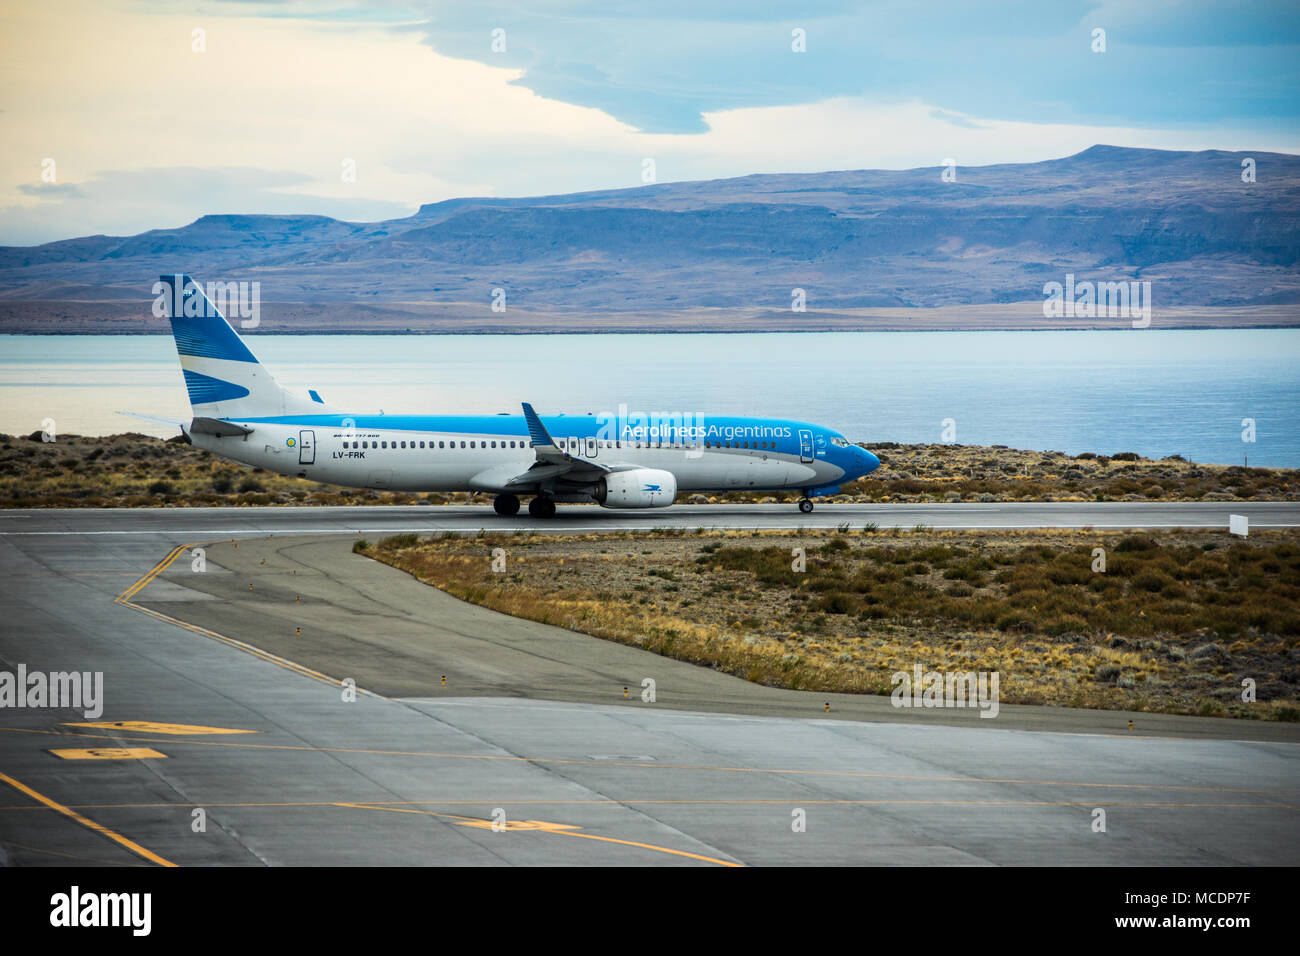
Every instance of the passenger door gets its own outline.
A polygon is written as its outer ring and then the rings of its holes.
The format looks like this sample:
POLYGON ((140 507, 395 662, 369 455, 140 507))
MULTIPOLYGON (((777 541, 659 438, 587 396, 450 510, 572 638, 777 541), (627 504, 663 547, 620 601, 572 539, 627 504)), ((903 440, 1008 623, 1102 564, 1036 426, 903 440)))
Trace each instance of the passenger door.
POLYGON ((300 430, 299 435, 299 464, 314 464, 315 454, 315 441, 314 430, 300 430))
POLYGON ((813 439, 811 430, 805 429, 799 429, 800 457, 801 462, 807 463, 814 461, 813 439))

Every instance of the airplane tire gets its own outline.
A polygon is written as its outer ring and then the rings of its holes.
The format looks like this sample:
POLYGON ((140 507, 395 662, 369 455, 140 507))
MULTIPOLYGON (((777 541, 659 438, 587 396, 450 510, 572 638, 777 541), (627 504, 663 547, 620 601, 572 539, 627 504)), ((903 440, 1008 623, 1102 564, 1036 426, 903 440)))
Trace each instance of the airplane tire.
POLYGON ((556 512, 556 507, 553 499, 541 496, 536 496, 529 503, 528 509, 531 516, 537 518, 553 518, 556 512))
POLYGON ((518 513, 520 509, 520 501, 514 494, 502 494, 495 497, 493 504, 495 512, 499 515, 504 516, 512 516, 518 513))
POLYGON ((813 502, 809 498, 804 498, 799 501, 799 509, 802 513, 807 514, 812 512, 814 508, 813 502))

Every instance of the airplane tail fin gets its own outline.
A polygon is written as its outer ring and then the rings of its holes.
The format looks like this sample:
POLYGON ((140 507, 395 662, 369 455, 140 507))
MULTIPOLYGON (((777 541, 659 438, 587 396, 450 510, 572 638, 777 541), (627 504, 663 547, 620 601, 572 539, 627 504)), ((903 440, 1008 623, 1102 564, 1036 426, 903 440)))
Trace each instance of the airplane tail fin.
POLYGON ((215 419, 259 417, 333 411, 328 407, 297 396, 283 388, 261 364, 202 288, 187 274, 160 276, 168 307, 168 314, 194 417, 215 419))

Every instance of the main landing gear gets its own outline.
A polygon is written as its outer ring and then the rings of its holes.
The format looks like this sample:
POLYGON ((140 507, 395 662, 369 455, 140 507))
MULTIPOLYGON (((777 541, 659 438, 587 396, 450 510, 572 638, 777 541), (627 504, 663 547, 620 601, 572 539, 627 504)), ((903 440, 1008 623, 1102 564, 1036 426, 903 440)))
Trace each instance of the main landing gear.
POLYGON ((813 502, 809 498, 805 497, 799 500, 798 506, 801 513, 808 514, 814 510, 813 502))
POLYGON ((494 509, 497 514, 503 516, 512 516, 518 513, 520 509, 520 501, 514 494, 502 494, 496 496, 493 503, 494 509))
POLYGON ((555 516, 556 510, 554 499, 539 495, 530 500, 528 507, 529 515, 535 518, 550 518, 555 516))

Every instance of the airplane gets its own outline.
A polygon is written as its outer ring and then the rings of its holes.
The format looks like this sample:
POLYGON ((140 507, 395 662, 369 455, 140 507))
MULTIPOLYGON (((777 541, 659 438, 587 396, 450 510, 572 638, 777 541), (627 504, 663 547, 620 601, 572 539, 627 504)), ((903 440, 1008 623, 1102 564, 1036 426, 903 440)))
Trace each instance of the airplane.
POLYGON ((306 399, 281 387, 198 284, 187 274, 161 276, 159 280, 192 409, 190 422, 129 412, 125 414, 178 426, 194 445, 226 458, 281 474, 347 487, 414 492, 465 491, 494 494, 494 510, 503 517, 519 513, 521 496, 529 496, 528 513, 535 518, 554 517, 557 503, 593 502, 610 509, 670 507, 679 493, 799 490, 799 511, 811 513, 814 497, 838 493, 840 485, 872 473, 880 464, 876 456, 829 428, 787 419, 682 416, 658 422, 587 415, 538 416, 530 403, 522 403, 522 414, 464 416, 348 413, 326 404, 313 388, 306 399))

